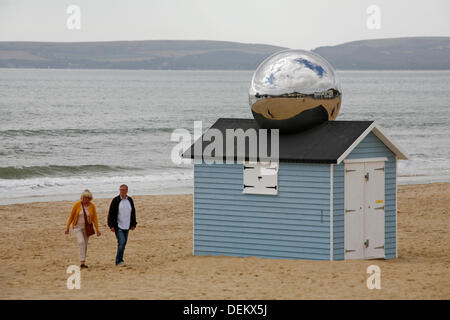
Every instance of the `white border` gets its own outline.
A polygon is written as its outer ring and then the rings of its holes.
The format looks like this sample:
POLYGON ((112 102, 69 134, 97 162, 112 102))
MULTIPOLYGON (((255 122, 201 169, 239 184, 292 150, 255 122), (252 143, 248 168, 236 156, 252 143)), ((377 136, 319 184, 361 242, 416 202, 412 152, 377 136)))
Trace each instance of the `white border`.
POLYGON ((337 159, 337 164, 340 164, 353 150, 368 134, 372 131, 376 124, 374 121, 362 134, 358 137, 346 151, 337 159))
POLYGON ((403 160, 408 160, 408 155, 405 150, 402 149, 398 144, 394 143, 393 139, 388 136, 383 130, 380 126, 376 125, 373 130, 373 132, 390 150, 395 154, 398 159, 403 160))
POLYGON ((407 153, 395 143, 394 143, 392 139, 387 136, 377 124, 375 120, 352 144, 337 160, 336 164, 340 164, 353 150, 369 133, 373 131, 373 132, 392 152, 396 155, 397 159, 405 160, 409 159, 407 153))
POLYGON ((334 217, 334 203, 333 199, 334 195, 334 165, 330 163, 330 261, 334 260, 333 254, 334 256, 334 235, 333 231, 334 225, 333 221, 334 217))

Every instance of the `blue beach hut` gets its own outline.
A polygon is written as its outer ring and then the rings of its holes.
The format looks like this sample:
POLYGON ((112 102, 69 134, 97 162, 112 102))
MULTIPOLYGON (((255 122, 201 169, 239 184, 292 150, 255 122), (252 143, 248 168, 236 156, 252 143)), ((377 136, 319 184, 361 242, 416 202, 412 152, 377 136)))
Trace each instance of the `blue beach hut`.
MULTIPOLYGON (((194 164, 194 210, 193 255, 219 255, 322 260, 371 259, 379 258, 388 259, 397 257, 397 160, 407 159, 407 154, 383 132, 374 121, 328 121, 306 131, 279 136, 279 160, 275 162, 266 162, 259 158, 250 162, 248 141, 240 162, 237 155, 231 163, 225 160, 229 151, 224 143, 223 163, 209 163, 203 154, 209 142, 204 139, 212 129, 225 135, 227 131, 242 129, 245 133, 248 129, 261 130, 254 119, 237 119, 221 118, 199 139, 183 153, 183 157, 201 160, 194 164)), ((234 147, 233 154, 241 152, 234 147)))

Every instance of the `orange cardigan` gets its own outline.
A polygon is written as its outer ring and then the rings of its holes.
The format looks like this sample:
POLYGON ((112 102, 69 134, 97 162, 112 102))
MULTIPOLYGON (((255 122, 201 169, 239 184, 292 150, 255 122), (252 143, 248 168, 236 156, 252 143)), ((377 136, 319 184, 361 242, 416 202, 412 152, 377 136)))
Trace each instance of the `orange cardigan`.
MULTIPOLYGON (((74 205, 71 212, 70 216, 68 220, 66 230, 69 230, 71 224, 75 227, 78 221, 78 219, 79 215, 82 210, 81 201, 77 201, 74 205)), ((89 213, 88 220, 89 223, 93 223, 97 232, 99 231, 98 224, 98 220, 95 206, 91 201, 88 210, 89 213)))

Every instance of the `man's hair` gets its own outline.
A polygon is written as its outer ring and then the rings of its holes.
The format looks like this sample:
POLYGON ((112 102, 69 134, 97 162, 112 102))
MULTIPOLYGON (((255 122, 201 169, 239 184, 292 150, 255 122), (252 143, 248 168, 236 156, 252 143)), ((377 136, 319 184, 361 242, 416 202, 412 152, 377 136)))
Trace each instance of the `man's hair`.
POLYGON ((128 191, 128 186, 125 184, 121 184, 123 185, 120 185, 119 189, 123 187, 127 187, 126 188, 128 191))

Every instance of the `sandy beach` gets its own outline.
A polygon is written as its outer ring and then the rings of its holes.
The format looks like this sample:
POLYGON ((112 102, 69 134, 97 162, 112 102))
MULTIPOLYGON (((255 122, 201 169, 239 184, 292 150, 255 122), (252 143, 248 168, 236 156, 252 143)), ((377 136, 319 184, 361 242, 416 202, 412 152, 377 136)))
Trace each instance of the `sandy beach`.
POLYGON ((399 187, 398 209, 399 257, 392 260, 350 261, 324 261, 278 260, 248 257, 242 258, 219 256, 192 256, 192 195, 135 196, 138 226, 130 235, 125 254, 126 267, 115 267, 116 239, 106 226, 106 217, 110 199, 94 199, 99 217, 102 237, 90 237, 87 258, 88 269, 81 271, 81 290, 69 290, 66 286, 68 275, 65 271, 70 264, 78 265, 78 247, 72 229, 69 235, 63 234, 73 201, 31 203, 0 206, 0 234, 1 240, 0 299, 450 299, 450 232, 450 182, 420 185, 403 185, 399 187), (373 263, 381 268, 381 290, 369 290, 366 285, 367 276, 366 268, 373 263))

